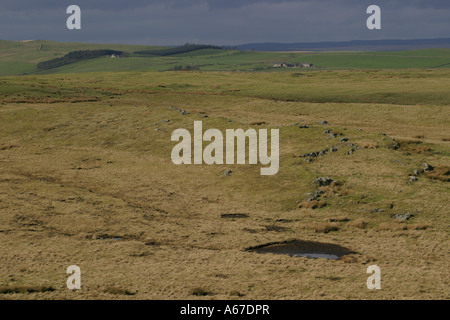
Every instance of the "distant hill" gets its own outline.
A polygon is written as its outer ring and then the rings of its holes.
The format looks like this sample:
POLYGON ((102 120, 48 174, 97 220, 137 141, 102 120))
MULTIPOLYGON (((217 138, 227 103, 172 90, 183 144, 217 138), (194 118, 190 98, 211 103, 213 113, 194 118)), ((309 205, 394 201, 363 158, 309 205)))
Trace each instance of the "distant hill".
POLYGON ((242 50, 269 51, 389 51, 412 50, 442 48, 450 48, 450 38, 442 38, 438 39, 424 39, 402 40, 359 40, 339 42, 316 42, 294 43, 259 43, 245 44, 237 46, 237 49, 242 50))
POLYGON ((59 42, 43 40, 10 41, 4 40, 0 40, 0 75, 13 75, 34 73, 38 71, 37 64, 41 62, 63 57, 71 52, 83 50, 114 50, 124 52, 130 52, 146 50, 153 50, 164 49, 168 47, 155 46, 135 45, 105 44, 77 43, 75 42, 59 42))
POLYGON ((219 46, 207 45, 185 44, 187 45, 182 46, 164 49, 145 51, 138 51, 134 53, 136 54, 145 55, 166 56, 176 55, 195 51, 207 49, 217 49, 221 51, 222 47, 217 47, 219 46))
POLYGON ((0 76, 17 75, 79 73, 93 72, 146 71, 197 71, 284 72, 299 72, 299 68, 274 68, 274 65, 285 62, 289 65, 298 65, 302 63, 313 64, 313 68, 304 69, 310 71, 328 69, 397 69, 420 68, 450 68, 450 49, 426 49, 403 51, 351 51, 349 47, 341 51, 309 51, 303 48, 297 52, 287 51, 283 52, 224 49, 219 47, 192 45, 177 47, 162 47, 104 44, 70 43, 63 43, 47 41, 39 41, 17 42, 0 40, 0 76), (114 54, 116 59, 112 59, 114 54))

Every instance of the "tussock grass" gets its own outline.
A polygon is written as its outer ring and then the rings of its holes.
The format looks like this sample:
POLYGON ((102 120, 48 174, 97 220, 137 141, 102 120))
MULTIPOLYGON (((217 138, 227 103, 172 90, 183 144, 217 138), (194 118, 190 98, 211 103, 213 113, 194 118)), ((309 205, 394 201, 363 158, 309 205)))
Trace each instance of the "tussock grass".
POLYGON ((355 220, 350 222, 348 225, 355 228, 364 229, 367 227, 368 223, 363 219, 357 219, 355 220))
POLYGON ((325 221, 328 222, 347 222, 351 220, 346 216, 338 216, 340 217, 336 217, 326 218, 325 221))
POLYGON ((324 207, 328 204, 324 201, 320 201, 315 200, 311 201, 304 201, 298 204, 298 208, 309 209, 319 209, 324 207))
POLYGON ((415 224, 408 224, 407 228, 409 229, 407 230, 426 230, 430 228, 431 226, 430 224, 422 223, 419 223, 415 224))
POLYGON ((312 223, 305 226, 310 229, 315 231, 317 233, 328 233, 333 231, 337 231, 340 229, 339 228, 338 224, 334 223, 327 223, 315 222, 317 223, 312 223))
POLYGON ((384 222, 379 224, 379 230, 388 231, 400 231, 407 230, 408 228, 407 224, 398 222, 384 222))
POLYGON ((211 295, 211 293, 204 289, 199 287, 195 288, 194 287, 191 291, 191 295, 196 296, 206 296, 211 295))
POLYGON ((116 295, 134 295, 137 293, 133 292, 129 291, 129 290, 114 286, 109 286, 102 290, 105 293, 116 295))
POLYGON ((431 178, 429 179, 437 180, 445 182, 450 182, 450 166, 439 166, 441 167, 437 167, 432 171, 430 171, 425 173, 426 177, 431 178))
POLYGON ((423 141, 416 139, 395 139, 395 142, 399 144, 400 150, 407 152, 411 152, 421 154, 428 154, 432 150, 429 146, 423 145, 423 141))
POLYGON ((53 287, 49 286, 1 286, 0 289, 0 294, 19 294, 45 292, 52 292, 56 290, 53 287))

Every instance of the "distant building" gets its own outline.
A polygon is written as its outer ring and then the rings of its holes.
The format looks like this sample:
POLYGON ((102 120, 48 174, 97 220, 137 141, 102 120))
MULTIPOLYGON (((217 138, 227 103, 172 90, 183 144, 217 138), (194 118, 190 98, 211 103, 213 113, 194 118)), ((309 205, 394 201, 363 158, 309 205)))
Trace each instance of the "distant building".
POLYGON ((301 63, 295 62, 297 63, 290 63, 284 62, 278 63, 279 62, 273 64, 274 69, 275 68, 312 68, 313 66, 313 64, 307 63, 301 63))

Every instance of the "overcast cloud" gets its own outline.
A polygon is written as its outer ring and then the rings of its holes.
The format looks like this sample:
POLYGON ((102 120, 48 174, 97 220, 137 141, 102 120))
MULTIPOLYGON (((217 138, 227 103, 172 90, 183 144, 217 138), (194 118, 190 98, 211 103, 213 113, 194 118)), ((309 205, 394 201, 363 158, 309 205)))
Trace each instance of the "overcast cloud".
POLYGON ((0 0, 0 39, 15 40, 46 39, 44 40, 161 45, 179 45, 188 42, 230 45, 259 42, 306 42, 387 39, 450 38, 450 0, 444 0, 193 0, 135 0, 131 1, 107 0, 0 0), (382 30, 367 30, 366 25, 367 16, 366 9, 370 4, 380 5, 382 12, 382 30), (71 3, 80 6, 82 13, 82 30, 67 30, 66 25, 67 18, 66 9, 71 3))

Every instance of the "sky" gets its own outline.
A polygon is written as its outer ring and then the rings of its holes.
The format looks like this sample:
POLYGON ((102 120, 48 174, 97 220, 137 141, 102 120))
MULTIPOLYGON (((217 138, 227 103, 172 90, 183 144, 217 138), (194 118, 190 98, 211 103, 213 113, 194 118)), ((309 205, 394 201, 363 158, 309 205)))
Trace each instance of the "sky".
POLYGON ((147 45, 181 45, 187 43, 198 43, 230 46, 248 43, 273 42, 281 42, 286 43, 386 39, 407 39, 450 38, 450 0, 120 0, 0 0, 0 40, 48 40, 74 42, 140 44, 147 45), (65 12, 69 5, 78 5, 81 9, 81 30, 67 30, 66 21, 70 15, 65 12), (369 30, 365 24, 369 16, 366 11, 369 5, 378 5, 381 9, 381 30, 369 30))

